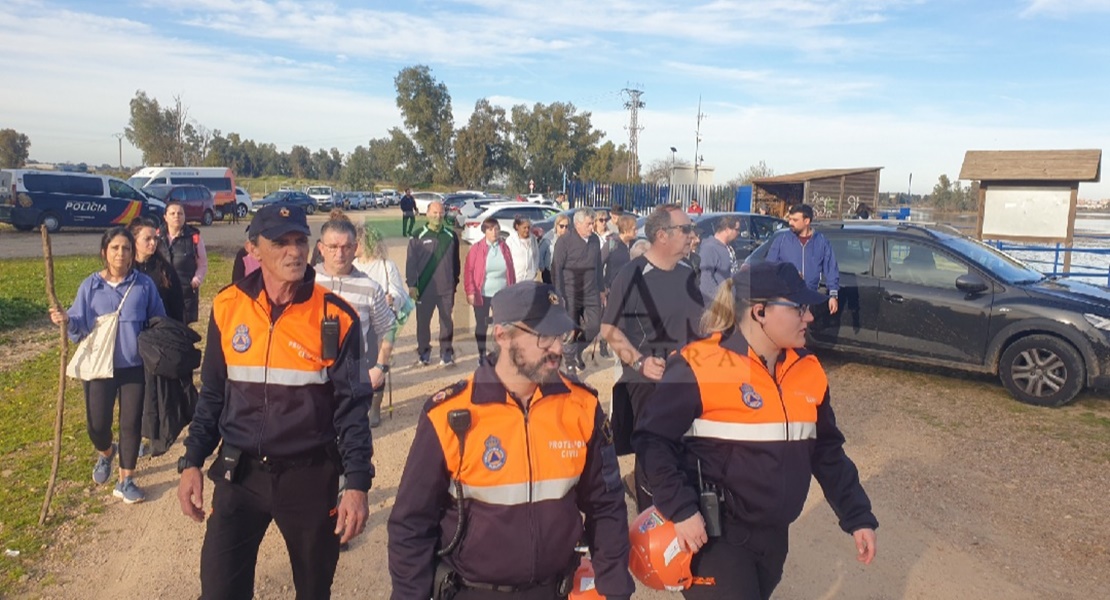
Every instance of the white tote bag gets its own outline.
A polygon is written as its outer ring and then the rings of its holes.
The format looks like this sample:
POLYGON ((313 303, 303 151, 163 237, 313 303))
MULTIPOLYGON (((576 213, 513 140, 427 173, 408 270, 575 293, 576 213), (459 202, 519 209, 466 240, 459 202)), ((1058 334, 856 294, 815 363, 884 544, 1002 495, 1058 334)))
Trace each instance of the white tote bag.
POLYGON ((111 379, 114 375, 114 350, 118 327, 120 313, 133 286, 133 281, 126 291, 119 306, 115 312, 99 316, 92 331, 79 344, 74 355, 67 365, 66 372, 67 376, 85 381, 100 379, 111 379))

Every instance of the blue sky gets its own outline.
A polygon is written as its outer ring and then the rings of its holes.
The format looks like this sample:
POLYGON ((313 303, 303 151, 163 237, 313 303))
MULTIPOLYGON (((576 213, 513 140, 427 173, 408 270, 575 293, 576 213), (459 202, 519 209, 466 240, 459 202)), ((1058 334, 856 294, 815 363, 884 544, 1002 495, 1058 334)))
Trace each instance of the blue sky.
MULTIPOLYGON (((451 93, 457 126, 464 125, 477 99, 485 97, 502 106, 568 101, 593 115, 593 124, 617 144, 628 142, 624 87, 643 89, 639 150, 642 163, 670 159, 672 145, 687 161, 693 160, 699 94, 704 115, 699 153, 721 183, 761 160, 778 173, 824 168, 882 166, 883 191, 906 191, 911 172, 913 192, 927 192, 942 172, 956 178, 966 149, 1107 148, 1109 140, 1110 0, 716 0, 546 0, 368 1, 214 0, 100 1, 8 0, 0 6, 0 68, 6 88, 0 95, 0 128, 12 127, 30 136, 35 160, 111 163, 118 161, 116 134, 128 124, 128 103, 138 88, 165 103, 180 94, 191 118, 208 127, 288 149, 294 144, 348 151, 402 123, 395 104, 394 75, 407 65, 426 64, 451 93)), ((1110 197, 1110 181, 1080 186, 1081 197, 1110 197)), ((124 140, 124 164, 138 165, 142 155, 124 140)))

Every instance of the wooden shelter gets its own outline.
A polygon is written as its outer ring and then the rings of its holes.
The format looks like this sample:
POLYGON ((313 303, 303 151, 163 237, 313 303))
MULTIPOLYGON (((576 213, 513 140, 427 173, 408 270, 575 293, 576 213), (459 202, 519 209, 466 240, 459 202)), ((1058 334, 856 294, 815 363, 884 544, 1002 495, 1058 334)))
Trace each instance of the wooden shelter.
POLYGON ((849 169, 824 169, 753 179, 753 206, 766 206, 770 214, 784 216, 789 206, 800 203, 810 204, 819 215, 831 218, 842 218, 847 213, 853 212, 859 203, 867 203, 873 210, 877 208, 881 166, 849 169))
MULTIPOLYGON (((1079 182, 1099 182, 1101 167, 1101 149, 1072 150, 966 151, 959 179, 979 181, 977 232, 978 238, 1024 242, 1054 242, 1072 246, 1079 182)), ((1071 252, 1065 252, 1064 271, 1070 270, 1071 252)))

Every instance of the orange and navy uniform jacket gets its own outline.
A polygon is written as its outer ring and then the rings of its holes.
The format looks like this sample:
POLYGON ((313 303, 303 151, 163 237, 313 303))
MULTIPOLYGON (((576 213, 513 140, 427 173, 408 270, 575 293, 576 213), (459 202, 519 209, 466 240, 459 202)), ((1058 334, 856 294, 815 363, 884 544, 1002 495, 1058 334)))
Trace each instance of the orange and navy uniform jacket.
POLYGON ((464 498, 465 530, 457 547, 443 559, 466 581, 509 586, 550 582, 579 564, 573 548, 583 539, 589 542, 598 591, 610 598, 629 597, 635 588, 628 570, 629 546, 627 514, 611 432, 594 390, 566 377, 539 386, 526 411, 503 387, 492 366, 481 366, 474 375, 436 394, 428 402, 420 419, 388 523, 388 550, 393 599, 431 598, 437 550, 446 547, 455 535, 459 517, 453 479, 459 477, 464 498), (460 455, 460 441, 448 423, 449 412, 469 409, 472 420, 460 455))
POLYGON ((345 301, 315 283, 315 272, 309 266, 293 300, 276 315, 264 289, 261 269, 221 290, 214 299, 201 375, 203 385, 185 446, 189 463, 200 466, 222 440, 255 458, 296 458, 337 443, 348 488, 368 491, 373 476, 371 435, 368 418, 370 387, 359 366, 362 346, 358 315, 345 301), (321 324, 326 312, 329 317, 338 317, 340 329, 340 347, 336 359, 322 359, 321 324))
POLYGON ((783 351, 773 374, 736 330, 691 343, 669 359, 664 376, 639 415, 632 441, 638 461, 642 464, 657 508, 668 518, 678 523, 698 511, 697 466, 700 461, 703 480, 717 485, 723 495, 723 517, 753 527, 780 527, 790 525, 801 513, 813 474, 846 532, 878 526, 870 502, 859 481, 857 468, 843 450, 844 437, 838 428, 830 401, 827 377, 817 358, 805 349, 783 351))

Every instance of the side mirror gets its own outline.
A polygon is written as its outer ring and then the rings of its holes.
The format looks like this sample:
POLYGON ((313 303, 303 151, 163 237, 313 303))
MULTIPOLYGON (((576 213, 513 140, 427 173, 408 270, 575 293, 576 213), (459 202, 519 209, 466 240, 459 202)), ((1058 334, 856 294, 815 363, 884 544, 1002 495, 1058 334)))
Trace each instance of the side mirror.
POLYGON ((961 291, 968 294, 979 294, 989 289, 988 283, 977 275, 971 274, 965 274, 958 277, 956 281, 956 288, 961 291))

